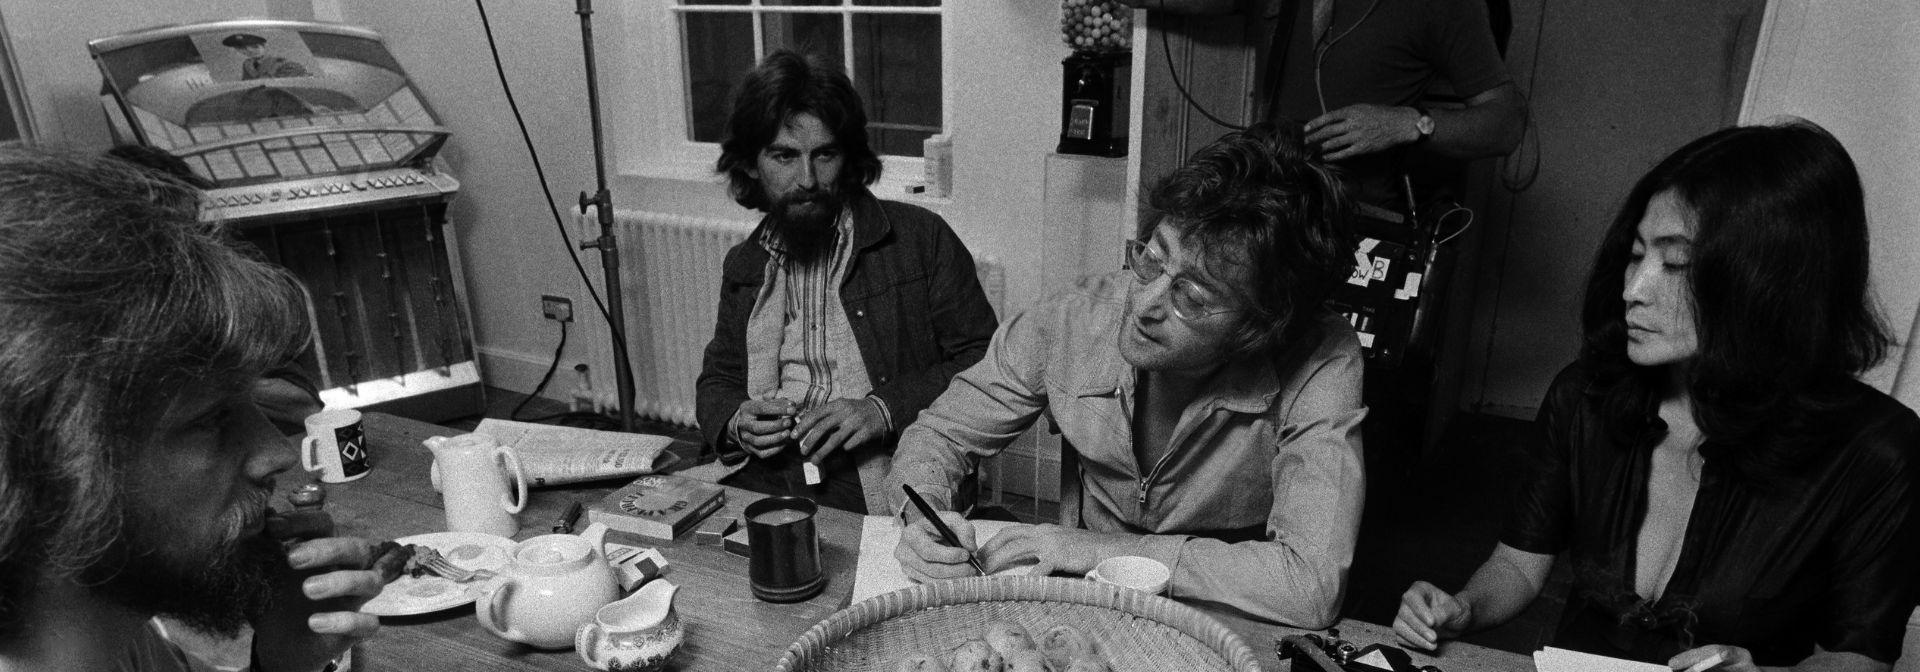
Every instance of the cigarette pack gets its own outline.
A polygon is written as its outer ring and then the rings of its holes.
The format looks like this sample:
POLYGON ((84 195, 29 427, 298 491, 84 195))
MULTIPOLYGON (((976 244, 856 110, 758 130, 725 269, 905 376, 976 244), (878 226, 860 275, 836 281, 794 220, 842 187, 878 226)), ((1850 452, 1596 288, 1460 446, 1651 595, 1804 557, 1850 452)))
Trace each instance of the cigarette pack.
POLYGON ((751 557, 748 531, 743 526, 723 539, 723 548, 728 552, 741 557, 751 557))

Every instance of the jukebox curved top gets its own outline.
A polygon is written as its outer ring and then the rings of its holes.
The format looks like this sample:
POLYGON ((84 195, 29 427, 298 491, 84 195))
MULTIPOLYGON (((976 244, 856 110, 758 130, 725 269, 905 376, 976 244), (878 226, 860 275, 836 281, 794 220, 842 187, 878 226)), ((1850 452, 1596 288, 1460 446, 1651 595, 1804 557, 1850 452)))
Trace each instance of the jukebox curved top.
MULTIPOLYGON (((102 101, 118 142, 148 145, 180 157, 198 174, 216 185, 212 207, 252 206, 302 198, 410 186, 445 194, 458 187, 449 180, 436 185, 405 168, 425 167, 449 135, 376 32, 362 28, 314 22, 253 19, 161 27, 93 40, 88 46, 104 78, 102 101), (361 176, 364 180, 314 180, 330 176, 361 176)), ((243 208, 225 214, 232 219, 264 214, 263 208, 243 208)), ((286 210, 276 204, 265 211, 286 210)))

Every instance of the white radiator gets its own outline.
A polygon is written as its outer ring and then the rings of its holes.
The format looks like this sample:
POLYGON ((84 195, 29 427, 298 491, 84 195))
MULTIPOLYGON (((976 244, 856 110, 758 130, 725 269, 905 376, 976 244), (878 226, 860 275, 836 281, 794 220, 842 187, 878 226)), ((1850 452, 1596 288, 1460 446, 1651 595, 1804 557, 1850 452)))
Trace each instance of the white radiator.
MULTIPOLYGON (((618 211, 615 218, 622 259, 622 287, 629 333, 627 340, 635 379, 637 414, 642 417, 689 426, 695 426, 695 382, 700 371, 703 352, 712 335, 717 312, 722 263, 727 250, 747 237, 758 220, 715 219, 653 212, 618 211)), ((992 257, 976 258, 979 279, 996 313, 1003 316, 1004 270, 992 257)), ((591 362, 613 362, 611 347, 596 341, 586 354, 591 362)), ((596 373, 592 375, 604 398, 612 398, 613 377, 596 373)), ((579 221, 582 231, 598 231, 591 212, 579 221)))

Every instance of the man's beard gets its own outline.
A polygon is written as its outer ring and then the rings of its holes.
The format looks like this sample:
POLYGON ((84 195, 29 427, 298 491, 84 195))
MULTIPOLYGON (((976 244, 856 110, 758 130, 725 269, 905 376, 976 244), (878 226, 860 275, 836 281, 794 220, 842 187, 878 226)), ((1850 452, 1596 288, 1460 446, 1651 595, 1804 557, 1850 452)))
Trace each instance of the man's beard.
MULTIPOLYGON (((129 526, 103 560, 83 572, 82 579, 96 594, 138 613, 172 617, 192 628, 230 638, 238 635, 241 628, 268 610, 273 600, 275 577, 292 572, 281 543, 260 533, 243 534, 249 516, 264 515, 264 493, 252 512, 244 506, 221 518, 220 537, 210 548, 188 549, 178 547, 174 540, 155 538, 152 532, 132 529, 141 516, 128 515, 129 526)), ((139 525, 151 531, 152 525, 139 525)))
POLYGON ((810 264, 822 258, 832 249, 836 237, 838 220, 845 201, 835 189, 822 189, 814 192, 796 192, 777 198, 769 209, 772 232, 783 248, 787 257, 802 264, 810 264))

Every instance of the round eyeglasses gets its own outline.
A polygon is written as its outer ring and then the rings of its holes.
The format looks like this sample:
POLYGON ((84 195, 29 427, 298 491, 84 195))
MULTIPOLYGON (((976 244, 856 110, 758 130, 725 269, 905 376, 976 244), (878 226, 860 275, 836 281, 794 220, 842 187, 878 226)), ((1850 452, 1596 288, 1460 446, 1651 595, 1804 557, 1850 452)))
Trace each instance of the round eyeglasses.
MULTIPOLYGON (((1177 274, 1173 277, 1168 293, 1171 310, 1175 316, 1185 321, 1197 321, 1218 314, 1238 312, 1236 308, 1218 306, 1221 301, 1183 274, 1177 274)), ((1129 240, 1126 247, 1128 264, 1137 278, 1143 283, 1151 283, 1166 274, 1165 258, 1151 248, 1147 242, 1139 240, 1129 240)))

